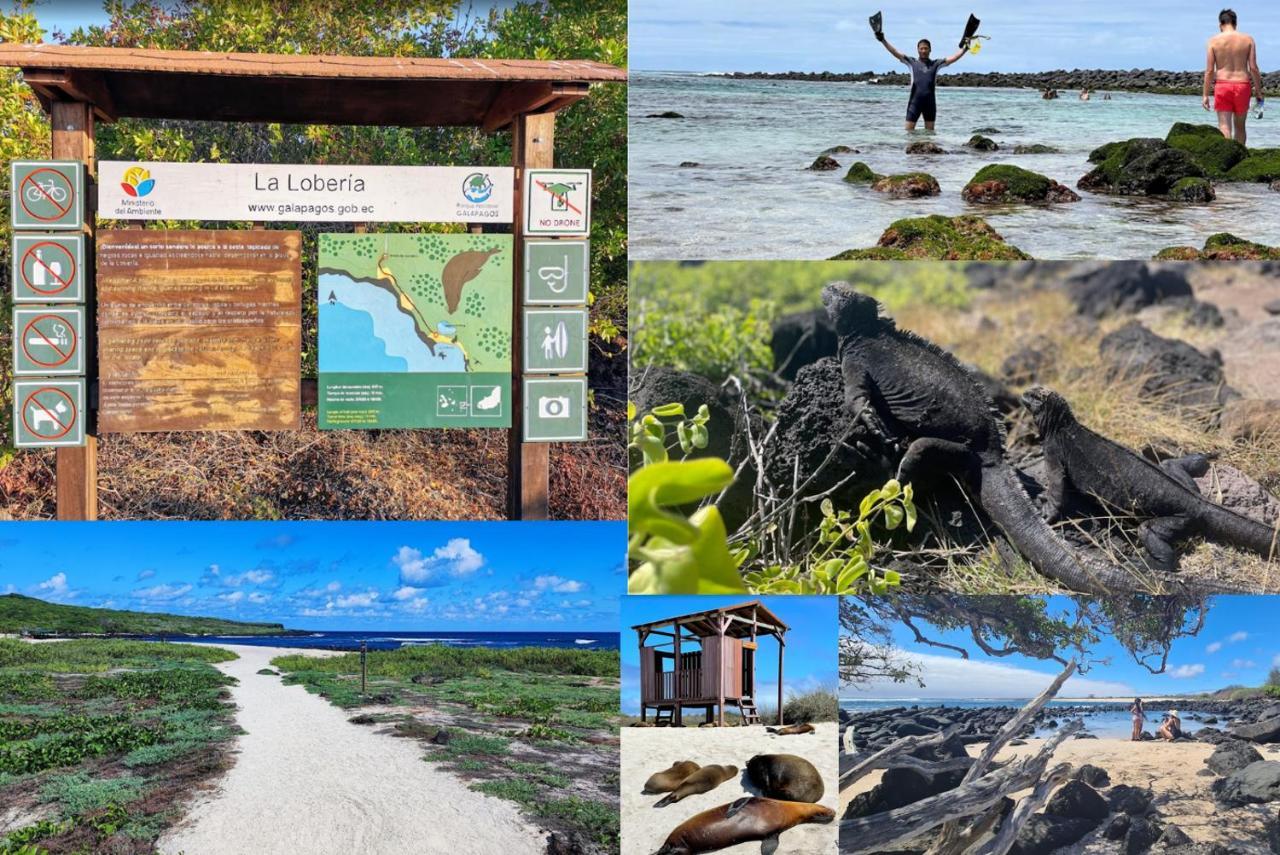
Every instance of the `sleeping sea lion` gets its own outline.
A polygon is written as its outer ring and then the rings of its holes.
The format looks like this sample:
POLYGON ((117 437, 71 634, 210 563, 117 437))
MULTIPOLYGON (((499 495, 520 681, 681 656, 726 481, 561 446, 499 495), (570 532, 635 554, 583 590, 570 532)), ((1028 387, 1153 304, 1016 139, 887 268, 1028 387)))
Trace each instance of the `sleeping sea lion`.
POLYGON ((823 779, 811 762, 801 757, 789 754, 763 754, 752 757, 746 764, 748 777, 766 797, 783 800, 814 803, 818 801, 824 793, 823 779))
POLYGON ((736 766, 710 765, 701 768, 686 777, 674 791, 654 805, 657 807, 663 807, 681 800, 691 795, 708 792, 738 774, 739 770, 736 766))
POLYGON ((802 823, 829 823, 835 820, 835 810, 817 804, 748 797, 697 814, 678 826, 654 855, 697 855, 722 849, 742 842, 763 841, 761 855, 772 855, 778 845, 778 834, 802 823))
POLYGON ((701 767, 696 762, 686 760, 676 762, 666 770, 651 775, 645 783, 642 792, 646 794, 669 792, 674 790, 691 774, 697 771, 701 767))
POLYGON ((816 732, 812 724, 806 723, 777 727, 766 727, 767 732, 779 735, 792 735, 812 733, 816 732))

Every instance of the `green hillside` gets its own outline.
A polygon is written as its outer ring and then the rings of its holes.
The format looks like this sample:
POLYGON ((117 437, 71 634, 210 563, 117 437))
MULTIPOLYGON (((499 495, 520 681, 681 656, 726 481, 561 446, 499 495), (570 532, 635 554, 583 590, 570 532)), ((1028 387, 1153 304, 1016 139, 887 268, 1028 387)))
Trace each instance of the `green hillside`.
POLYGON ((0 595, 0 633, 22 633, 56 635, 120 634, 125 635, 272 635, 284 632, 284 625, 276 623, 248 623, 212 618, 85 607, 57 604, 17 594, 0 595))

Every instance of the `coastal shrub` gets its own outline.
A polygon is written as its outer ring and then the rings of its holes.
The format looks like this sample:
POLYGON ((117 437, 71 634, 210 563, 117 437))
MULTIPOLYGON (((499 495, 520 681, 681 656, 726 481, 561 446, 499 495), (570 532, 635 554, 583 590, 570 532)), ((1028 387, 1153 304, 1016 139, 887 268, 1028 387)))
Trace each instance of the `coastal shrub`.
POLYGON ((618 810, 612 806, 604 803, 591 801, 575 796, 550 800, 539 804, 538 811, 542 814, 562 819, 586 830, 600 845, 617 850, 620 821, 618 810))
POLYGON ((0 771, 16 774, 30 773, 52 768, 76 765, 87 758, 130 751, 134 748, 159 742, 160 734, 151 728, 125 723, 113 723, 75 731, 41 735, 33 739, 0 746, 0 771))
MULTIPOLYGON (((8 700, 39 700, 58 697, 57 687, 49 676, 42 674, 16 673, 0 673, 0 696, 8 700)), ((0 650, 0 667, 3 667, 3 650, 0 650)))
POLYGON ((90 676, 76 693, 81 698, 108 697, 126 700, 178 703, 187 708, 221 709, 221 690, 232 683, 233 679, 211 668, 199 667, 187 667, 179 665, 150 671, 128 672, 111 676, 90 676))
POLYGON ((436 756, 442 756, 446 758, 453 758, 474 755, 493 757, 506 755, 510 753, 510 740, 503 737, 481 735, 455 731, 451 735, 450 741, 436 756))
POLYGON ((531 781, 524 779, 498 779, 471 784, 469 788, 475 791, 527 805, 531 805, 537 802, 541 789, 531 781))
POLYGON ((34 845, 42 840, 65 833, 74 827, 74 821, 44 819, 9 832, 6 836, 0 839, 0 855, 40 855, 46 851, 34 845))
MULTIPOLYGON (((389 651, 369 651, 367 659, 369 675, 403 680, 422 674, 447 677, 471 675, 477 668, 486 667, 504 671, 613 677, 620 675, 616 651, 541 647, 499 648, 461 648, 443 644, 412 645, 389 651)), ((298 655, 286 655, 272 659, 273 666, 293 674, 308 671, 318 674, 359 674, 359 653, 320 659, 298 655)))
POLYGON ((1187 152, 1207 176, 1214 178, 1223 177, 1233 167, 1248 155, 1247 147, 1235 141, 1225 138, 1215 125, 1196 125, 1180 122, 1174 124, 1166 138, 1166 142, 1173 147, 1187 152))
POLYGON ((1247 157, 1236 164, 1228 171, 1226 177, 1228 181, 1249 182, 1269 182, 1280 180, 1280 147, 1271 149, 1250 149, 1247 157))
POLYGON ((51 777, 41 790, 41 798, 47 802, 57 802, 65 817, 75 816, 114 805, 126 804, 141 797, 144 787, 143 779, 128 775, 111 778, 94 779, 84 772, 74 772, 68 774, 51 777))
POLYGON ((186 754, 197 748, 199 744, 190 742, 168 742, 136 748, 121 759, 126 767, 134 768, 161 765, 186 754))
POLYGON ((173 644, 130 640, 93 638, 65 640, 55 644, 32 644, 13 639, 0 639, 0 669, 21 667, 56 673, 83 673, 118 668, 154 667, 163 662, 177 661, 213 663, 235 660, 237 655, 227 650, 211 646, 192 644, 173 644))
POLYGON ((838 695, 833 689, 824 687, 786 698, 783 705, 784 721, 789 724, 834 721, 838 719, 838 695))
MULTIPOLYGON (((120 634, 141 635, 254 635, 277 634, 284 631, 283 624, 245 623, 214 618, 84 607, 54 603, 17 594, 0 595, 0 632, 29 632, 66 635, 120 634)), ((122 645, 154 644, 150 642, 121 641, 122 645)))
POLYGON ((773 355, 769 345, 772 324, 777 314, 775 304, 768 299, 751 299, 745 307, 730 305, 707 305, 705 296, 694 293, 677 291, 666 295, 660 302, 641 298, 633 303, 632 363, 637 366, 658 365, 695 373, 718 384, 731 375, 742 377, 772 371, 773 355))

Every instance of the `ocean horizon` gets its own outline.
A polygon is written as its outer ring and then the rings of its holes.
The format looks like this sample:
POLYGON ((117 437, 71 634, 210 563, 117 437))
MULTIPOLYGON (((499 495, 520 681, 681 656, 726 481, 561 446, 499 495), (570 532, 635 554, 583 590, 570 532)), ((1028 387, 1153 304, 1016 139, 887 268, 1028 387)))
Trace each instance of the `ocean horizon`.
POLYGON ((514 648, 521 647, 551 647, 555 648, 619 650, 620 634, 615 632, 547 632, 543 631, 513 632, 364 630, 332 630, 320 631, 294 630, 287 634, 242 636, 230 635, 208 636, 141 636, 142 640, 162 641, 179 640, 185 643, 221 644, 356 651, 364 640, 369 650, 394 650, 402 647, 438 644, 460 647, 514 648))

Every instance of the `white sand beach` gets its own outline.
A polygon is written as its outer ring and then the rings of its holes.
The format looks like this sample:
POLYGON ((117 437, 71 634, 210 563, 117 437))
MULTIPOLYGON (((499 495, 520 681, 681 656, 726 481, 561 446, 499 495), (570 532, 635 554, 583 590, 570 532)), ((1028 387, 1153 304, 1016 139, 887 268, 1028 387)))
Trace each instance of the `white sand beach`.
POLYGON ((350 715, 300 686, 285 686, 279 677, 256 674, 276 656, 304 652, 299 650, 222 644, 241 658, 217 666, 240 681, 230 692, 237 707, 236 721, 247 733, 238 739, 234 765, 213 791, 196 798, 185 820, 159 840, 158 850, 169 855, 232 855, 295 852, 311 855, 401 855, 408 852, 448 855, 537 855, 545 850, 544 834, 520 817, 514 803, 470 791, 464 782, 423 760, 423 751, 414 740, 381 735, 346 721, 350 715))
MULTIPOLYGON (((837 723, 829 722, 816 725, 816 733, 788 736, 769 735, 763 726, 716 728, 622 728, 621 820, 622 855, 651 855, 658 850, 672 830, 692 815, 756 793, 746 787, 746 762, 756 754, 795 754, 812 762, 824 780, 825 792, 819 803, 834 809, 837 801, 838 777, 836 750, 837 723), (652 806, 663 797, 640 792, 648 777, 682 759, 704 764, 737 765, 740 775, 705 793, 694 795, 661 809, 652 806)), ((837 823, 801 825, 781 833, 777 855, 828 855, 835 851, 837 823)), ((759 855, 761 843, 753 841, 717 851, 726 855, 759 855)))

